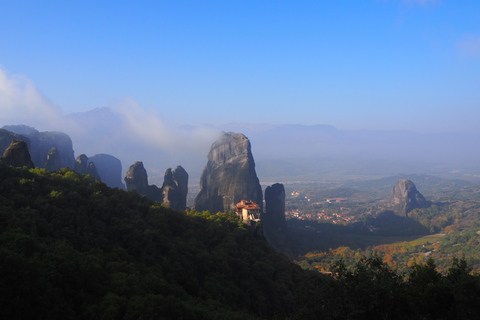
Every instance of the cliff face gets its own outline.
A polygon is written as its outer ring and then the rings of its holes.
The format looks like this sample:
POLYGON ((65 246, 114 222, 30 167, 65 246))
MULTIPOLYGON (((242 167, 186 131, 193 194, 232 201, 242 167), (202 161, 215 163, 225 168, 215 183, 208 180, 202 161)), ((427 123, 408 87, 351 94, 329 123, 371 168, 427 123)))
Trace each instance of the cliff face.
POLYGON ((400 216, 407 216, 408 212, 414 209, 419 208, 426 208, 428 204, 424 197, 416 188, 415 184, 411 180, 407 179, 400 179, 393 188, 391 198, 391 202, 393 207, 393 211, 400 216))
POLYGON ((98 181, 102 181, 101 178, 98 173, 97 169, 93 162, 88 162, 88 157, 84 154, 80 154, 77 158, 75 162, 74 169, 75 172, 86 175, 88 174, 94 177, 94 179, 98 181))
POLYGON ((164 180, 162 187, 162 200, 164 204, 172 209, 180 211, 184 211, 186 208, 186 199, 188 191, 188 174, 181 166, 177 166, 177 168, 172 172, 171 168, 167 169, 165 173, 164 180))
POLYGON ((27 141, 30 155, 35 167, 44 168, 47 162, 47 158, 50 151, 53 147, 57 149, 56 161, 59 161, 59 165, 55 164, 54 170, 58 170, 65 167, 73 168, 75 160, 72 142, 69 136, 62 132, 40 132, 31 127, 23 125, 11 125, 2 127, 7 130, 0 130, 0 151, 2 147, 2 133, 6 131, 21 137, 23 138, 14 138, 17 140, 27 141))
POLYGON ((162 202, 162 194, 161 189, 154 185, 148 185, 148 178, 147 173, 141 161, 136 161, 130 167, 126 173, 125 182, 127 190, 135 191, 140 194, 144 195, 148 198, 155 201, 162 202))
POLYGON ((236 204, 242 200, 251 200, 258 204, 262 212, 263 199, 261 187, 255 169, 255 165, 251 149, 250 141, 242 133, 224 133, 211 147, 208 156, 207 166, 203 169, 200 181, 200 191, 195 200, 194 205, 195 209, 199 211, 208 210, 215 213, 219 211, 223 212, 234 209, 236 204))
POLYGON ((37 167, 44 167, 47 160, 47 156, 51 148, 55 147, 58 152, 58 156, 60 164, 60 168, 68 167, 73 168, 75 160, 71 138, 67 134, 60 132, 32 132, 25 136, 27 136, 31 141, 30 152, 32 160, 37 167))
POLYGON ((283 184, 277 183, 273 185, 266 188, 265 193, 265 212, 261 218, 264 228, 271 228, 280 231, 286 229, 285 204, 285 190, 283 184))
POLYGON ((88 158, 88 163, 94 163, 102 182, 103 182, 108 186, 113 188, 116 187, 123 189, 125 189, 125 185, 122 181, 122 166, 121 161, 117 158, 111 155, 105 154, 97 154, 88 158))
POLYGON ((142 161, 136 161, 130 167, 126 173, 126 176, 124 180, 126 185, 127 190, 134 190, 141 194, 145 195, 148 190, 148 177, 142 161))
POLYGON ((28 148, 30 148, 31 140, 26 137, 16 133, 7 130, 1 129, 0 130, 0 155, 2 155, 12 142, 12 140, 25 141, 27 144, 28 148))
POLYGON ((28 168, 34 168, 34 164, 31 159, 28 149, 26 141, 13 140, 10 145, 3 154, 2 161, 6 164, 11 165, 15 167, 22 167, 26 166, 28 168))
POLYGON ((56 171, 61 169, 60 154, 59 156, 58 150, 54 147, 49 150, 49 151, 47 155, 47 159, 44 168, 49 171, 56 171))

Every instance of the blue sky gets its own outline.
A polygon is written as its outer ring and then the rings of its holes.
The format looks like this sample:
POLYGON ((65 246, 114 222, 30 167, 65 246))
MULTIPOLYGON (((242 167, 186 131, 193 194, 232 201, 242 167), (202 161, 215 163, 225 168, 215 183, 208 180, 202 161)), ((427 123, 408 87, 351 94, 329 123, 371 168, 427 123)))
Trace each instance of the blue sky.
POLYGON ((457 131, 480 132, 480 1, 461 0, 269 1, 0 1, 0 115, 24 114, 31 111, 23 105, 35 100, 38 105, 52 105, 52 110, 66 114, 107 106, 114 107, 126 100, 135 102, 135 106, 159 115, 164 122, 179 124, 221 124, 231 122, 317 124, 329 124, 341 129, 404 129, 422 132, 457 131), (34 90, 36 99, 27 95, 34 90), (9 107, 9 113, 1 113, 9 107))

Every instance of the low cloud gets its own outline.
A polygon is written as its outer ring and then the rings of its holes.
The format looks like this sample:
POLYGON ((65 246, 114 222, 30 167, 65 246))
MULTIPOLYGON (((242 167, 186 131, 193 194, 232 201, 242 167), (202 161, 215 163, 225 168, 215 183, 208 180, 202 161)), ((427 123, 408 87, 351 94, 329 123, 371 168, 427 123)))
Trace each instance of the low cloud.
POLYGON ((0 67, 0 118, 4 124, 26 124, 28 123, 41 129, 46 129, 54 124, 58 123, 61 117, 61 110, 55 104, 45 97, 30 79, 22 75, 9 75, 4 69, 0 67))
POLYGON ((465 35, 462 39, 458 41, 457 45, 457 49, 460 55, 464 57, 469 57, 480 58, 480 36, 469 35, 465 35))
POLYGON ((140 105, 133 98, 126 98, 114 105, 113 109, 122 115, 125 120, 125 130, 140 143, 144 144, 149 147, 161 149, 165 151, 185 153, 190 153, 197 150, 204 150, 206 145, 211 145, 219 131, 206 127, 194 127, 190 128, 178 127, 167 124, 156 110, 149 110, 140 105))

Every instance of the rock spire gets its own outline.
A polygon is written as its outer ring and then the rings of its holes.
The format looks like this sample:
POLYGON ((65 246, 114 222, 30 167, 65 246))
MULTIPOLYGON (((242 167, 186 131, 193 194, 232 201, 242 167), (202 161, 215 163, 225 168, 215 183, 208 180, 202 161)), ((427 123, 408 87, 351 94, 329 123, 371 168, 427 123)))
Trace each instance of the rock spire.
POLYGON ((428 207, 428 203, 425 199, 423 195, 417 190, 415 184, 411 180, 407 179, 400 179, 393 188, 391 197, 391 201, 395 214, 406 217, 409 211, 418 208, 424 208, 428 207))
POLYGON ((6 164, 11 165, 15 167, 21 167, 34 168, 34 164, 31 159, 27 144, 25 141, 16 140, 12 140, 10 145, 3 154, 2 161, 6 164))
POLYGON ((253 201, 259 205, 262 211, 263 203, 263 199, 261 187, 255 169, 255 164, 251 150, 251 146, 250 142, 244 134, 228 132, 230 133, 225 133, 215 142, 212 145, 209 152, 207 166, 203 169, 200 181, 200 190, 195 200, 194 206, 196 210, 200 211, 207 210, 211 212, 223 212, 235 209, 235 205, 242 200, 249 200, 253 201))

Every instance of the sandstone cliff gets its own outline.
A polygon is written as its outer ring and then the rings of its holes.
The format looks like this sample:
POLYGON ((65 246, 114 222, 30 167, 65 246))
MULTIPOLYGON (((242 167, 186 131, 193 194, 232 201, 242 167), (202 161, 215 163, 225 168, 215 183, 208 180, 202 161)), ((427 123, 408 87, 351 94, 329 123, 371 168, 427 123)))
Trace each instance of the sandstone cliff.
POLYGON ((0 155, 2 155, 12 142, 12 140, 24 141, 27 143, 27 147, 30 148, 31 140, 26 137, 16 133, 4 129, 0 129, 0 155))
POLYGON ((285 203, 285 190, 283 184, 277 183, 273 185, 266 188, 265 193, 265 213, 261 217, 262 222, 265 228, 271 228, 278 231, 286 230, 285 203))
POLYGON ((181 166, 177 166, 177 168, 172 172, 171 168, 168 168, 165 173, 164 180, 162 187, 162 200, 164 204, 172 209, 180 211, 184 211, 186 208, 186 199, 188 191, 188 174, 181 166))
POLYGON ((126 189, 131 191, 135 191, 140 194, 144 195, 148 198, 155 201, 162 202, 162 190, 155 185, 148 185, 148 178, 147 173, 141 161, 136 161, 130 167, 127 172, 124 180, 126 185, 126 189))
MULTIPOLYGON (((73 168, 75 160, 72 142, 69 136, 62 132, 40 132, 31 127, 23 125, 11 125, 2 127, 9 131, 25 137, 30 141, 29 146, 29 151, 31 158, 37 168, 38 167, 43 168, 46 164, 49 151, 54 147, 57 149, 60 166, 58 169, 66 167, 73 168)), ((16 140, 24 140, 24 138, 16 140)))
POLYGON ((67 134, 60 132, 33 132, 26 135, 31 141, 30 151, 32 160, 37 167, 43 167, 46 163, 48 152, 54 147, 58 150, 60 165, 61 168, 67 167, 72 168, 75 161, 73 148, 71 139, 67 134))
POLYGON ((199 211, 208 210, 215 213, 219 211, 223 212, 234 209, 236 204, 242 200, 251 200, 258 204, 262 212, 263 200, 261 187, 255 169, 255 165, 252 153, 250 141, 243 134, 229 132, 231 133, 224 133, 211 147, 208 156, 207 166, 203 169, 200 181, 200 189, 199 193, 195 199, 194 205, 195 209, 199 211))
POLYGON ((59 156, 58 150, 54 147, 49 150, 49 151, 47 155, 47 159, 44 168, 49 171, 57 171, 61 169, 60 154, 59 156))
POLYGON ((34 164, 31 159, 28 149, 26 141, 13 140, 10 145, 3 154, 2 161, 6 164, 11 165, 15 167, 21 167, 34 168, 34 164))
POLYGON ((74 169, 75 172, 86 175, 91 175, 94 179, 98 181, 102 181, 100 175, 99 175, 96 167, 93 162, 88 162, 88 157, 84 154, 80 154, 77 158, 75 162, 74 169))
POLYGON ((88 163, 94 163, 102 182, 103 182, 108 186, 113 188, 116 187, 123 189, 125 189, 125 185, 122 181, 122 166, 121 161, 117 158, 111 155, 107 154, 97 154, 88 158, 88 163))

